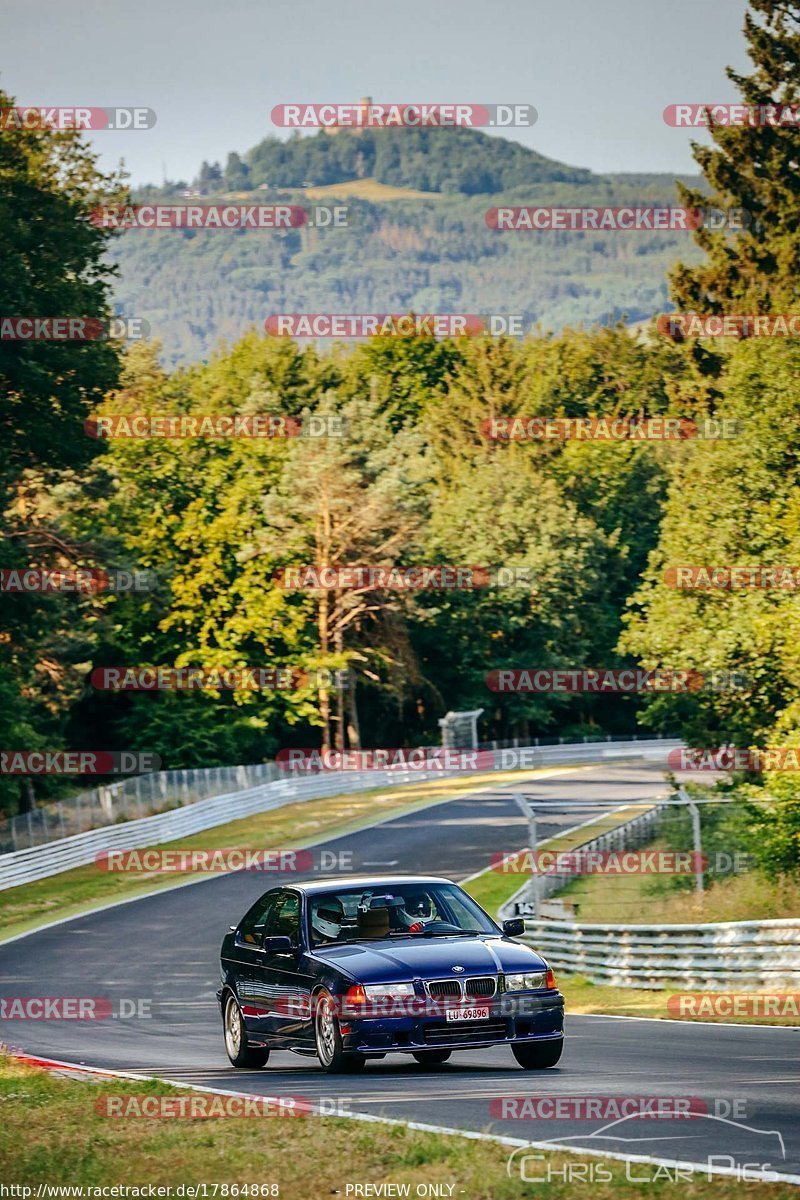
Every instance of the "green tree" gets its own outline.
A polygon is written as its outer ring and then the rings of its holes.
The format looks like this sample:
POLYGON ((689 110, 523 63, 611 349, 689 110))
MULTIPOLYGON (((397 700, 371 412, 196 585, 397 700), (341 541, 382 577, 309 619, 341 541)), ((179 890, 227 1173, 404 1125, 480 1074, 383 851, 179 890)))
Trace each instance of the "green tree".
MULTIPOLYGON (((749 848, 768 878, 774 880, 783 875, 796 877, 800 871, 800 790, 795 771, 769 771, 764 774, 763 788, 751 790, 757 802, 748 806, 750 822, 749 835, 749 848)), ((800 748, 800 700, 794 699, 780 714, 773 730, 773 744, 785 747, 800 748)))
MULTIPOLYGON (((5 316, 106 318, 111 312, 110 287, 115 271, 104 257, 114 231, 91 224, 91 209, 121 197, 120 178, 99 172, 96 157, 76 129, 59 132, 27 128, 4 131, 0 144, 0 312, 5 316)), ((50 480, 67 468, 79 470, 93 458, 97 445, 82 435, 81 426, 92 407, 117 380, 119 348, 105 340, 78 341, 0 340, 0 385, 3 395, 0 417, 0 507, 5 509, 24 470, 34 468, 50 480)), ((14 104, 13 98, 0 91, 0 106, 5 110, 14 104)))
POLYGON ((800 557, 800 505, 798 498, 800 447, 796 385, 800 352, 794 344, 752 340, 738 345, 728 358, 719 415, 732 420, 738 435, 724 440, 689 443, 672 473, 659 542, 627 614, 620 648, 637 656, 647 668, 692 669, 709 676, 722 672, 739 672, 747 685, 682 695, 664 694, 648 702, 649 717, 664 728, 679 729, 697 745, 713 746, 730 741, 738 745, 767 744, 778 713, 796 697, 800 666, 798 612, 794 592, 762 588, 678 589, 667 572, 682 566, 790 565, 800 557))
MULTIPOLYGON (((239 558, 256 562, 265 554, 286 566, 309 565, 318 573, 349 566, 392 566, 413 560, 426 510, 425 467, 419 436, 412 431, 393 432, 390 421, 375 399, 359 397, 340 405, 334 393, 327 393, 314 412, 320 418, 340 417, 344 423, 344 436, 295 441, 287 455, 279 482, 263 496, 263 519, 251 546, 244 548, 239 558)), ((358 682, 397 689, 402 648, 408 648, 403 633, 403 613, 408 600, 398 593, 366 583, 362 586, 322 587, 287 599, 292 608, 313 606, 314 655, 308 664, 315 668, 351 668, 351 684, 346 697, 342 686, 335 690, 335 713, 331 711, 330 688, 323 682, 317 691, 324 746, 345 747, 345 732, 351 746, 360 745, 360 722, 355 691, 358 682)))
POLYGON ((249 167, 236 152, 229 152, 224 172, 224 184, 231 190, 239 191, 252 189, 252 184, 249 167))
MULTIPOLYGON (((96 565, 92 547, 74 543, 59 524, 61 481, 85 469, 97 451, 97 444, 84 435, 82 425, 92 408, 118 379, 119 347, 108 341, 2 340, 0 347, 0 567, 24 569, 96 565)), ((0 312, 4 317, 105 318, 111 313, 110 286, 114 271, 105 256, 112 233, 90 222, 93 207, 123 198, 120 177, 100 173, 94 156, 78 131, 53 132, 27 128, 6 130, 0 139, 0 312)), ((74 663, 86 657, 86 631, 79 632, 81 603, 74 597, 0 592, 0 674, 3 678, 3 702, 0 706, 0 745, 24 748, 61 745, 68 703, 74 698, 74 663)), ((30 802, 32 790, 15 781, 0 777, 0 807, 30 802)), ((14 104, 13 98, 0 91, 0 107, 5 111, 14 104)))
MULTIPOLYGON (((679 309, 714 313, 737 312, 753 313, 793 311, 797 305, 800 270, 800 164, 795 124, 711 125, 712 146, 693 144, 693 152, 711 192, 678 184, 683 203, 697 207, 743 208, 751 217, 745 229, 734 234, 701 226, 693 236, 708 257, 696 266, 678 265, 671 274, 672 298, 679 309)), ((800 94, 800 8, 796 0, 750 0, 751 12, 746 13, 744 30, 755 71, 743 76, 728 67, 727 76, 736 84, 747 107, 797 105, 800 94)))
MULTIPOLYGON (((95 661, 103 664, 225 668, 295 665, 302 645, 304 614, 292 615, 277 590, 268 587, 271 564, 264 558, 257 571, 242 565, 237 555, 259 525, 262 496, 279 477, 287 439, 227 438, 164 438, 113 440, 86 488, 92 497, 85 516, 119 531, 126 551, 140 567, 153 571, 159 586, 151 593, 107 602, 105 634, 95 661)), ((203 762, 266 758, 278 748, 281 725, 313 718, 314 710, 306 694, 280 691, 203 693, 85 696, 83 717, 100 723, 112 745, 141 745, 160 754, 169 768, 203 762)), ((167 375, 157 361, 157 347, 136 346, 127 357, 121 389, 109 395, 98 414, 285 415, 299 412, 310 383, 304 374, 304 358, 291 343, 252 336, 203 366, 167 375)), ((306 359, 313 374, 317 362, 312 354, 306 359)))

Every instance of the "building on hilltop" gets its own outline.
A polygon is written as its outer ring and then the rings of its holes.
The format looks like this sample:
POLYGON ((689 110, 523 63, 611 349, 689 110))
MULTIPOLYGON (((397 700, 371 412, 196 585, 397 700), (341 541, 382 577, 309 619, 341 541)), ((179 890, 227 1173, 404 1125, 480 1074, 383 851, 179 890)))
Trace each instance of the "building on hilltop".
POLYGON ((360 115, 356 120, 360 120, 363 124, 358 124, 342 126, 327 126, 323 127, 326 134, 330 136, 335 136, 344 129, 348 129, 355 134, 360 134, 366 125, 366 120, 367 112, 372 103, 372 97, 362 97, 355 107, 360 111, 360 115))

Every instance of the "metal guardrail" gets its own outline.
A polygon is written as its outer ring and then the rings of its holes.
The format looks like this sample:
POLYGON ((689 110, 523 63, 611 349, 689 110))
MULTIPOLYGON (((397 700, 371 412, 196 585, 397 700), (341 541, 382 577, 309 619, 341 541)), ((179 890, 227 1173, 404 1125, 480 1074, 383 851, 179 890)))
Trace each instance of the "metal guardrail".
MULTIPOLYGON (((41 845, 0 855, 0 891, 94 862, 97 855, 108 850, 132 850, 165 843, 235 820, 292 803, 384 787, 418 783, 433 779, 463 777, 467 787, 471 771, 395 770, 327 771, 293 777, 278 771, 280 777, 245 790, 216 796, 151 816, 105 826, 41 845)), ((655 739, 633 743, 584 743, 546 747, 523 747, 526 769, 549 765, 568 765, 623 757, 663 759, 670 750, 682 745, 678 740, 655 739)), ((480 751, 476 765, 478 773, 509 769, 506 756, 480 751)))
POLYGON ((221 767, 180 769, 134 776, 78 793, 58 801, 43 803, 34 809, 0 821, 0 854, 41 845, 93 829, 156 814, 216 796, 249 789, 260 783, 276 779, 282 774, 274 763, 221 767))
MULTIPOLYGON (((42 803, 33 809, 9 818, 0 819, 0 855, 48 843, 96 828, 153 815, 215 796, 247 790, 259 784, 281 778, 284 774, 274 762, 256 764, 171 770, 128 777, 59 800, 42 803)), ((581 743, 568 743, 564 737, 534 739, 533 747, 592 744, 612 741, 611 735, 599 734, 595 737, 584 737, 581 743)), ((478 750, 498 751, 525 748, 528 744, 516 738, 505 741, 478 743, 478 750)), ((614 737, 614 744, 653 740, 634 734, 614 737)))
POLYGON ((800 987, 800 918, 703 924, 594 925, 541 920, 536 922, 526 921, 525 942, 540 951, 556 970, 583 975, 592 982, 624 987, 637 987, 650 989, 713 990, 732 986, 741 991, 800 987))
MULTIPOLYGON (((526 931, 523 940, 544 955, 557 971, 582 975, 593 983, 650 989, 713 990, 732 986, 741 991, 800 987, 800 918, 697 924, 593 924, 524 917, 526 931)), ((636 849, 656 834, 665 806, 659 805, 574 848, 574 852, 636 849)), ((522 915, 529 904, 530 877, 500 910, 501 919, 522 915)), ((551 895, 577 876, 546 873, 538 877, 539 899, 551 895)))

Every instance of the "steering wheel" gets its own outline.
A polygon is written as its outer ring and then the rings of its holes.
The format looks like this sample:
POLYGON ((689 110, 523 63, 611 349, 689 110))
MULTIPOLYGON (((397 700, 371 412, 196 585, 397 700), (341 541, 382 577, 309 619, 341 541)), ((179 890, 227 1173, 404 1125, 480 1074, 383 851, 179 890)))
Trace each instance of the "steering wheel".
POLYGON ((420 922, 414 923, 419 926, 418 930, 412 925, 411 932, 429 932, 459 932, 460 928, 458 925, 439 919, 428 922, 424 925, 420 922))

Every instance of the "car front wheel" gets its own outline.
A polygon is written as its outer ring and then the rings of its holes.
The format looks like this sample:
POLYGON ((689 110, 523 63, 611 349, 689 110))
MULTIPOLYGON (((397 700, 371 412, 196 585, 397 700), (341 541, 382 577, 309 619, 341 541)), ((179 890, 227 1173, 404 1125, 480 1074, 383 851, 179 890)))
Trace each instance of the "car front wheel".
POLYGON ((243 1016, 235 996, 229 993, 224 1008, 224 1036, 226 1051, 233 1067, 255 1069, 265 1066, 270 1053, 268 1048, 255 1048, 248 1045, 243 1016))
POLYGON ((563 1048, 563 1038, 556 1041, 541 1043, 512 1043, 512 1052, 518 1064, 526 1070, 535 1070, 553 1067, 559 1062, 563 1048))
POLYGON ((326 991, 322 991, 316 998, 314 1013, 314 1027, 317 1055, 324 1070, 329 1073, 352 1073, 360 1070, 365 1066, 366 1060, 363 1055, 344 1052, 334 998, 326 991))

